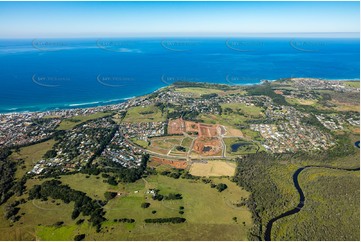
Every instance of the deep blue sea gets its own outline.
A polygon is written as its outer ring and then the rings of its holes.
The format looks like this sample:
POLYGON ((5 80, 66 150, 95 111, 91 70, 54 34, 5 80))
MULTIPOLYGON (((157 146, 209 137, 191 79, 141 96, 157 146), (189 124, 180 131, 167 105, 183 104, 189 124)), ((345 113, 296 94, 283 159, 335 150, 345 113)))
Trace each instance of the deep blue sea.
POLYGON ((359 39, 295 38, 202 38, 162 39, 150 38, 134 39, 42 39, 0 40, 0 113, 27 111, 41 111, 54 109, 86 107, 116 103, 131 97, 145 94, 177 81, 191 81, 234 84, 240 85, 259 83, 263 79, 271 80, 290 77, 309 77, 331 79, 360 79, 360 50, 359 39))

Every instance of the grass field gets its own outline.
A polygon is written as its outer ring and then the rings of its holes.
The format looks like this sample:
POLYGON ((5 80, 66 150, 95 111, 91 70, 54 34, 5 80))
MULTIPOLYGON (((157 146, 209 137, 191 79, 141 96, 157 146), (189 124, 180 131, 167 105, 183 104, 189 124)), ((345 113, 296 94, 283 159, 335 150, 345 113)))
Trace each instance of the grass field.
POLYGON ((244 134, 243 133, 240 129, 237 129, 229 127, 225 127, 226 129, 226 136, 234 136, 243 137, 244 134))
POLYGON ((220 160, 210 160, 206 163, 194 163, 192 164, 189 172, 193 175, 198 176, 212 177, 217 176, 233 176, 235 172, 236 166, 236 164, 228 161, 220 160))
POLYGON ((263 117, 262 110, 263 112, 263 109, 259 107, 255 106, 247 106, 246 104, 240 103, 224 103, 226 104, 221 104, 221 106, 223 110, 227 108, 229 108, 233 110, 234 112, 239 111, 245 115, 245 116, 258 117, 263 117))
POLYGON ((151 143, 149 147, 148 148, 149 150, 163 154, 169 154, 167 153, 171 150, 175 150, 176 145, 177 146, 180 146, 184 138, 184 136, 165 136, 163 137, 156 137, 151 139, 151 143))
POLYGON ((286 97, 286 101, 292 105, 312 105, 312 106, 316 104, 317 102, 317 100, 306 99, 294 98, 290 98, 286 97))
MULTIPOLYGON (((128 194, 124 197, 117 197, 112 200, 105 206, 106 216, 109 220, 103 226, 105 230, 98 234, 94 232, 94 229, 84 225, 80 226, 75 226, 71 223, 66 223, 67 226, 57 229, 41 226, 37 228, 37 236, 43 239, 54 240, 68 239, 80 233, 86 233, 86 240, 110 240, 116 238, 119 240, 162 240, 166 239, 173 240, 193 239, 208 240, 216 239, 221 240, 246 240, 247 232, 248 228, 252 225, 251 216, 248 210, 244 207, 238 208, 231 204, 236 203, 243 197, 247 197, 248 193, 225 178, 221 179, 213 178, 214 183, 226 183, 229 188, 220 193, 215 189, 210 188, 209 184, 181 179, 175 179, 159 175, 147 177, 145 181, 140 180, 135 183, 127 184, 119 184, 118 189, 124 194, 128 194), (149 194, 145 194, 149 188, 156 188, 160 190, 160 193, 165 195, 171 192, 182 194, 183 200, 159 201, 155 201, 151 199, 149 194), (143 220, 147 218, 176 217, 174 216, 182 216, 186 218, 187 222, 183 224, 164 224, 160 225, 154 224, 144 224, 143 220), (113 222, 114 218, 126 218, 134 218, 137 222, 133 224, 125 224, 113 222), (144 202, 151 202, 150 208, 144 209, 140 205, 144 202), (184 214, 180 215, 179 210, 180 205, 184 207, 184 214), (237 217, 237 223, 232 220, 233 217, 237 217), (151 214, 153 210, 157 211, 156 214, 151 214), (244 221, 246 225, 242 225, 244 221), (187 231, 186 235, 183 231, 187 231)), ((77 186, 88 193, 93 193, 87 189, 93 187, 88 185, 84 186, 81 181, 77 186)), ((98 186, 99 192, 104 189, 98 186)))
POLYGON ((360 88, 360 81, 348 81, 344 83, 347 84, 345 85, 356 88, 360 88))
POLYGON ((246 106, 245 104, 231 103, 229 104, 221 104, 223 111, 221 115, 201 114, 198 117, 198 119, 203 120, 204 123, 213 124, 218 124, 234 128, 237 128, 238 125, 247 125, 246 121, 252 119, 257 118, 261 118, 265 115, 262 112, 262 108, 254 106, 246 106), (228 108, 232 109, 232 112, 226 112, 224 108, 228 108), (238 113, 240 111, 241 115, 238 113))
POLYGON ((89 120, 100 118, 111 114, 109 113, 100 112, 85 116, 75 116, 69 119, 65 119, 61 122, 57 128, 59 130, 67 130, 71 129, 77 125, 81 123, 85 122, 89 120))
POLYGON ((202 120, 203 120, 204 123, 211 124, 219 124, 231 127, 234 127, 239 124, 245 124, 245 121, 249 119, 245 117, 234 113, 234 114, 227 115, 221 114, 223 115, 207 115, 201 114, 197 117, 202 120))
POLYGON ((338 111, 345 112, 343 111, 348 111, 359 112, 360 110, 360 105, 358 104, 354 105, 356 104, 348 103, 344 103, 336 101, 332 101, 333 105, 334 103, 335 105, 334 109, 338 111))
POLYGON ((25 162, 17 169, 15 177, 19 179, 20 178, 27 172, 31 170, 38 161, 42 159, 43 155, 49 150, 52 148, 55 143, 55 140, 49 140, 44 142, 29 146, 23 148, 22 147, 18 153, 14 151, 10 157, 10 159, 17 160, 22 158, 25 162))
POLYGON ((131 141, 136 144, 144 148, 148 148, 149 145, 148 142, 144 141, 146 140, 142 140, 135 138, 131 138, 131 141))
MULTIPOLYGON (((139 240, 246 240, 248 230, 252 225, 251 215, 246 207, 238 207, 233 205, 240 202, 241 198, 247 198, 249 194, 226 178, 212 178, 213 184, 224 183, 229 187, 221 193, 204 182, 184 179, 176 179, 160 175, 153 175, 129 184, 120 184, 115 187, 102 182, 102 178, 98 179, 94 175, 87 178, 83 173, 67 176, 61 176, 61 180, 64 184, 68 184, 73 188, 87 193, 90 197, 104 200, 104 191, 119 191, 122 195, 110 200, 104 208, 106 212, 105 217, 109 220, 103 224, 101 233, 96 233, 94 228, 88 225, 86 221, 81 225, 74 224, 78 219, 85 218, 81 216, 75 220, 71 220, 71 213, 73 209, 74 203, 65 204, 58 200, 50 200, 46 201, 34 200, 21 205, 20 213, 25 213, 13 227, 9 227, 9 222, 1 217, 0 222, 1 239, 6 240, 24 239, 31 240, 73 240, 76 234, 86 234, 86 240, 139 240), (182 194, 183 200, 172 200, 154 201, 147 192, 151 188, 159 189, 161 194, 178 193, 182 194), (183 224, 144 224, 144 218, 162 218, 164 217, 183 217, 188 220, 183 224), (133 224, 121 223, 112 221, 119 218, 132 218, 137 221, 133 224), (143 201, 151 204, 149 208, 140 208, 143 201), (58 227, 50 226, 62 220, 65 224, 58 227), (184 207, 184 215, 179 214, 180 206, 184 207), (237 222, 232 219, 237 216, 237 222), (155 215, 151 212, 155 210, 155 215)), ((41 182, 36 180, 31 180, 29 186, 41 182)), ((0 207, 2 213, 3 206, 0 207)))
POLYGON ((261 141, 265 139, 261 136, 259 132, 249 129, 242 129, 242 133, 244 134, 245 138, 254 140, 261 141))
POLYGON ((104 183, 105 178, 102 178, 101 175, 96 176, 92 175, 87 178, 87 175, 79 173, 78 174, 61 176, 61 180, 63 184, 66 184, 73 188, 73 189, 81 191, 86 192, 88 196, 94 199, 104 199, 104 192, 107 191, 116 191, 118 188, 107 183, 104 183), (99 177, 98 179, 96 178, 99 177))
POLYGON ((233 90, 229 90, 225 91, 218 89, 207 88, 195 87, 186 87, 182 88, 177 88, 176 87, 175 92, 184 93, 188 93, 192 94, 192 97, 196 97, 194 98, 200 97, 205 94, 210 94, 215 93, 221 96, 227 95, 230 94, 234 94, 245 95, 247 92, 243 90, 237 89, 233 90))
POLYGON ((185 138, 184 138, 181 144, 183 147, 190 148, 190 146, 193 140, 191 139, 193 138, 187 137, 185 138))
POLYGON ((194 94, 194 97, 199 97, 204 94, 209 94, 213 93, 220 94, 224 93, 224 91, 216 89, 205 88, 195 87, 191 87, 187 88, 177 88, 176 87, 175 92, 184 93, 189 93, 194 94))
POLYGON ((125 118, 124 116, 123 122, 133 123, 142 122, 156 122, 165 121, 165 117, 162 116, 162 113, 160 109, 152 105, 148 106, 142 107, 141 106, 135 107, 130 108, 127 112, 125 118))
MULTIPOLYGON (((139 181, 134 184, 128 184, 124 192, 129 194, 128 196, 116 198, 110 201, 106 207, 110 227, 120 227, 111 220, 122 217, 133 218, 137 221, 134 225, 119 225, 128 230, 120 229, 110 230, 109 234, 103 234, 104 239, 116 238, 120 240, 125 239, 139 240, 143 239, 150 240, 163 240, 167 238, 171 240, 184 240, 184 229, 192 227, 194 228, 187 232, 186 237, 193 240, 202 238, 196 233, 203 230, 203 240, 211 240, 212 238, 237 240, 246 239, 247 228, 252 224, 250 214, 245 207, 239 208, 232 206, 232 203, 236 203, 243 197, 247 197, 248 193, 225 178, 221 179, 213 178, 214 183, 225 183, 230 187, 220 194, 216 189, 212 189, 209 184, 183 179, 175 179, 164 176, 159 175, 147 177, 145 181, 139 181), (167 224, 157 225, 144 224, 143 219, 148 218, 175 217, 175 216, 184 216, 187 220, 186 224, 172 225, 167 224), (150 195, 146 193, 149 188, 154 188, 159 189, 161 194, 176 193, 182 193, 183 200, 157 201, 152 200, 150 195), (215 235, 220 231, 226 227, 225 224, 233 228, 229 233, 221 235, 215 235), (147 202, 151 203, 150 207, 146 209, 141 208, 142 202, 147 202), (180 205, 184 207, 184 214, 180 215, 179 210, 180 205), (236 223, 231 219, 237 216, 238 222, 236 223), (151 214, 153 210, 157 211, 156 214, 151 214), (204 225, 210 225, 209 229, 204 225), (241 223, 246 222, 245 226, 241 223)), ((89 239, 96 239, 101 237, 94 235, 94 237, 90 236, 89 239)))
MULTIPOLYGON (((10 227, 10 222, 6 220, 2 215, 0 218, 0 240, 32 240, 41 239, 43 240, 51 238, 47 237, 43 238, 38 236, 36 233, 38 226, 50 226, 56 223, 56 222, 63 221, 65 225, 75 225, 75 221, 71 220, 71 214, 73 210, 74 203, 65 204, 59 200, 53 200, 49 199, 46 203, 39 200, 30 201, 24 204, 19 205, 21 217, 19 221, 15 223, 10 227)), ((1 215, 3 214, 4 204, 0 208, 1 215)), ((62 237, 53 237, 52 235, 53 240, 56 239, 61 240, 62 237)), ((72 240, 74 236, 68 239, 72 240)))

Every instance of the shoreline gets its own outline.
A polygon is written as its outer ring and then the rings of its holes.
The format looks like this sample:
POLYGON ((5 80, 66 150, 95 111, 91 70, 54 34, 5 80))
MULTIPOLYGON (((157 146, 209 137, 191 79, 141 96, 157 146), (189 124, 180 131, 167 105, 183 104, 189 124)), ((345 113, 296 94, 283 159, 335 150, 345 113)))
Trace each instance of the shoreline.
MULTIPOLYGON (((67 111, 71 111, 85 109, 89 109, 102 108, 114 106, 122 104, 134 99, 140 98, 151 94, 161 90, 172 85, 173 84, 169 84, 158 88, 153 91, 142 94, 135 96, 128 97, 122 98, 117 98, 109 100, 103 101, 105 100, 83 102, 79 103, 66 104, 62 107, 53 107, 45 108, 45 110, 37 110, 31 111, 33 110, 15 111, 17 110, 23 108, 21 107, 16 108, 12 108, 6 109, 9 111, 0 111, 0 116, 9 115, 23 114, 40 113, 58 112, 67 111)), ((233 83, 219 83, 203 82, 206 84, 224 85, 233 86, 243 86, 262 85, 265 81, 269 82, 273 82, 277 81, 288 78, 282 78, 278 79, 271 80, 263 79, 256 83, 245 83, 239 84, 233 83)), ((293 77, 289 79, 315 79, 325 81, 337 81, 344 82, 349 81, 360 82, 360 78, 331 79, 322 78, 304 77, 293 77)), ((38 106, 36 105, 31 106, 32 107, 41 107, 41 105, 38 106)), ((49 104, 54 106, 58 104, 56 104, 49 104)))

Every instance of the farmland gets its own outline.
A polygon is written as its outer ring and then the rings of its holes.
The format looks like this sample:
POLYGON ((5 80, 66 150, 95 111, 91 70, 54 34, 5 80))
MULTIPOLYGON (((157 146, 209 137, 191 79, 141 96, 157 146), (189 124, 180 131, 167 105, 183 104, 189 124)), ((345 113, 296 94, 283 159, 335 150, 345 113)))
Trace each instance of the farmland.
POLYGON ((190 229, 190 233, 186 236, 190 239, 198 239, 237 240, 247 238, 247 231, 252 224, 251 215, 246 207, 237 207, 231 204, 239 202, 242 197, 247 199, 248 193, 225 178, 211 178, 214 183, 226 183, 229 188, 221 193, 200 181, 195 181, 184 179, 175 179, 160 175, 153 175, 134 183, 120 184, 114 187, 105 184, 94 176, 86 177, 80 174, 74 177, 66 176, 61 178, 64 184, 68 184, 73 188, 87 193, 92 197, 102 199, 105 191, 118 191, 121 195, 111 200, 104 208, 108 221, 104 223, 102 232, 96 233, 93 228, 86 224, 78 225, 70 217, 73 204, 65 204, 58 200, 42 202, 37 200, 33 202, 28 202, 20 207, 21 211, 25 213, 19 221, 28 225, 26 229, 19 227, 19 234, 7 234, 9 240, 19 238, 50 240, 72 240, 76 234, 86 234, 86 240, 110 239, 115 237, 121 240, 139 240, 147 238, 154 240, 164 239, 164 235, 158 231, 164 232, 169 240, 175 240, 183 236, 184 229, 190 229), (175 217, 181 216, 187 219, 187 223, 178 225, 166 224, 158 225, 144 224, 144 219, 150 218, 175 217), (160 201, 153 200, 147 192, 150 188, 159 189, 161 194, 178 193, 182 194, 183 200, 160 201), (113 220, 123 217, 136 219, 134 224, 123 224, 113 220), (150 207, 146 209, 140 207, 143 202, 150 202, 150 207), (58 227, 50 225, 62 220, 64 224, 58 227), (224 229, 229 226, 226 234, 216 232, 224 229), (182 205, 184 214, 180 216, 179 209, 182 205), (237 221, 232 220, 237 216, 237 221), (157 227, 157 233, 153 232, 157 227), (200 229, 204 232, 199 234, 200 229), (156 211, 155 215, 152 211, 156 211))

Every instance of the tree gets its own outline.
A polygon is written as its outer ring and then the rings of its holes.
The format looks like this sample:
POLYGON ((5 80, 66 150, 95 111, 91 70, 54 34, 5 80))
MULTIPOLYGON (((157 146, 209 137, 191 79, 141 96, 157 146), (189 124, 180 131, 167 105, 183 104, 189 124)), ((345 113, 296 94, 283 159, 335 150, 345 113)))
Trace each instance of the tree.
POLYGON ((74 237, 74 241, 80 241, 84 239, 85 238, 85 234, 79 234, 81 235, 77 235, 74 237))
POLYGON ((176 148, 178 151, 185 152, 186 150, 186 148, 182 146, 176 146, 176 148))
POLYGON ((47 159, 56 157, 57 153, 55 150, 52 149, 48 151, 43 155, 44 160, 45 159, 47 159))
POLYGON ((226 188, 227 190, 227 186, 228 185, 221 183, 217 185, 216 188, 219 192, 221 192, 225 190, 226 188))
POLYGON ((150 203, 142 203, 141 206, 143 208, 148 208, 150 205, 150 203))
POLYGON ((108 192, 108 191, 104 193, 104 196, 107 201, 111 200, 112 199, 117 196, 117 193, 115 192, 108 192))
POLYGON ((80 214, 80 211, 78 209, 74 209, 72 213, 71 217, 74 221, 80 214))
POLYGON ((108 182, 109 184, 114 186, 118 185, 118 183, 115 178, 115 177, 110 176, 107 180, 107 184, 108 182))

